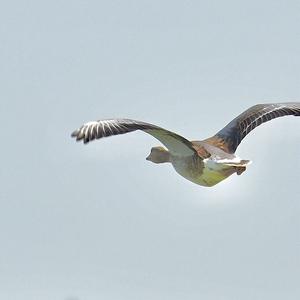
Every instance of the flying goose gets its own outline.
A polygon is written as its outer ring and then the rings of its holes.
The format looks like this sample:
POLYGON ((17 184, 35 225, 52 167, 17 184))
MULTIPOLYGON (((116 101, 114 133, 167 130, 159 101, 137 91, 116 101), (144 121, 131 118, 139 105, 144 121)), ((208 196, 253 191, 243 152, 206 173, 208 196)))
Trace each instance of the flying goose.
POLYGON ((235 118, 222 129, 213 136, 201 141, 190 141, 183 137, 175 133, 149 123, 128 119, 110 119, 94 121, 86 123, 73 132, 71 136, 76 138, 77 141, 83 141, 85 144, 93 140, 114 135, 123 134, 137 130, 141 130, 151 135, 160 141, 166 148, 160 146, 152 148, 150 154, 146 159, 154 163, 171 163, 178 174, 197 184, 204 186, 211 187, 225 179, 234 173, 241 174, 245 171, 247 166, 252 161, 240 159, 235 153, 238 146, 246 135, 255 128, 263 123, 282 116, 289 115, 300 116, 300 102, 294 102, 292 103, 276 103, 258 104, 251 107, 235 118))

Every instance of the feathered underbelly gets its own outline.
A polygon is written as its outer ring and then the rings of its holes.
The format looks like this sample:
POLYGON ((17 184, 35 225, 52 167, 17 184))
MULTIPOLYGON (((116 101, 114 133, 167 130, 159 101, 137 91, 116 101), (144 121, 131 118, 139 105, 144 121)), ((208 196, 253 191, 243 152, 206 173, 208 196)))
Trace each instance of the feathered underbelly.
POLYGON ((172 161, 172 164, 177 173, 178 173, 185 178, 197 184, 204 186, 210 187, 215 185, 225 179, 231 175, 236 172, 236 167, 231 165, 221 163, 211 160, 202 160, 188 159, 179 159, 172 161))

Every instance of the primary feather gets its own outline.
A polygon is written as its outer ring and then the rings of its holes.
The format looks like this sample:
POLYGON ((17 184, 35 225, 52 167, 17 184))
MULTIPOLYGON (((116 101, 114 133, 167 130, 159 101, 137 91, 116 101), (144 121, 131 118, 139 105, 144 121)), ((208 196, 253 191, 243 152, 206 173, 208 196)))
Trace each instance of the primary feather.
POLYGON ((219 143, 220 147, 227 151, 229 153, 234 153, 239 145, 246 135, 250 133, 253 129, 265 122, 267 122, 275 118, 290 115, 296 116, 300 116, 300 102, 291 102, 289 103, 277 103, 259 104, 251 107, 238 116, 234 119, 222 129, 211 139, 215 139, 215 144, 219 143))
POLYGON ((138 130, 141 130, 151 135, 156 138, 164 144, 169 150, 169 151, 175 155, 183 155, 181 156, 191 155, 195 153, 192 143, 183 137, 175 133, 162 128, 158 126, 140 121, 133 120, 129 119, 109 119, 103 120, 94 121, 86 123, 72 133, 72 137, 76 137, 76 140, 79 141, 83 140, 84 143, 87 143, 95 139, 98 139, 109 136, 123 134, 138 130))

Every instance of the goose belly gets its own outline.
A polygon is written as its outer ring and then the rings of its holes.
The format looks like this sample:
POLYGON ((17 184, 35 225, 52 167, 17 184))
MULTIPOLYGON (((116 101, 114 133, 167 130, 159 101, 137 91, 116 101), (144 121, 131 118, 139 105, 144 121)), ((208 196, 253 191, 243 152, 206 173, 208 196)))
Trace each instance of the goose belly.
POLYGON ((237 171, 234 167, 221 164, 216 164, 212 167, 211 165, 205 165, 202 175, 198 178, 199 182, 199 184, 210 187, 211 186, 213 186, 222 181, 237 171))
POLYGON ((180 160, 175 162, 172 162, 173 166, 177 173, 190 181, 202 186, 210 187, 215 185, 225 179, 237 171, 235 167, 213 161, 212 160, 206 161, 206 160, 196 163, 191 163, 190 161, 180 160))

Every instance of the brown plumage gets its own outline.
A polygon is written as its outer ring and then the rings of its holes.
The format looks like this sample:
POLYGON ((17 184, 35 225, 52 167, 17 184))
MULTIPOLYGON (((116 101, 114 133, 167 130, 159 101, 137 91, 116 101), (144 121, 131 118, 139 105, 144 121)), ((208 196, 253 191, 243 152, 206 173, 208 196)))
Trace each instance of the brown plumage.
POLYGON ((300 102, 291 102, 289 103, 281 103, 259 104, 251 107, 234 119, 212 137, 201 141, 191 141, 175 133, 149 123, 128 119, 111 119, 88 122, 72 133, 72 137, 75 137, 77 141, 82 141, 88 143, 93 140, 114 135, 123 134, 137 130, 141 130, 151 135, 159 140, 168 150, 159 147, 153 148, 147 159, 156 163, 170 162, 178 173, 187 179, 195 183, 206 186, 211 186, 216 184, 234 173, 239 175, 245 171, 247 165, 250 161, 240 159, 234 154, 238 146, 245 136, 255 128, 263 123, 279 117, 289 115, 300 116, 300 102))
POLYGON ((245 136, 251 132, 255 128, 263 123, 279 117, 290 115, 296 116, 300 115, 300 102, 292 102, 290 103, 280 103, 264 104, 260 104, 253 106, 238 116, 234 119, 216 134, 215 136, 208 139, 206 141, 220 148, 229 153, 234 153, 238 146, 245 136))

